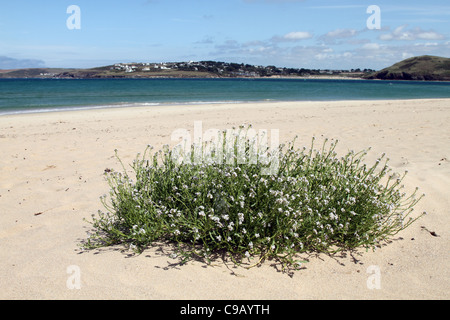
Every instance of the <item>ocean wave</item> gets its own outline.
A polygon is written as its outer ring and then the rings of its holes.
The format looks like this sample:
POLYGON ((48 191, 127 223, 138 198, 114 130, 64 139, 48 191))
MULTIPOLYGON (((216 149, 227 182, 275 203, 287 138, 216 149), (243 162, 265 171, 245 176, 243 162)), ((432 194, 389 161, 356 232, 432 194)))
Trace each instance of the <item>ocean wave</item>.
MULTIPOLYGON (((78 111, 100 109, 125 108, 137 108, 141 107, 164 106, 172 106, 195 105, 229 104, 247 103, 254 102, 258 102, 258 101, 229 100, 228 100, 222 101, 197 101, 175 102, 149 102, 127 103, 123 103, 103 105, 81 106, 64 106, 41 108, 35 108, 15 110, 6 110, 4 111, 0 110, 0 116, 9 115, 31 114, 36 113, 66 112, 67 111, 78 111)), ((268 99, 260 101, 260 102, 269 101, 273 101, 268 99)))

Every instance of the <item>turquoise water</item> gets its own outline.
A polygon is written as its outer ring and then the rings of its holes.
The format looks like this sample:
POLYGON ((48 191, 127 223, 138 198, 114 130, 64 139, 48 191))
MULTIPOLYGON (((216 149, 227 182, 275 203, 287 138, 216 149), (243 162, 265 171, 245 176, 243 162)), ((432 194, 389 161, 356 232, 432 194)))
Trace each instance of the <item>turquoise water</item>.
POLYGON ((283 79, 79 79, 0 79, 0 115, 17 113, 42 112, 76 109, 83 109, 145 105, 221 103, 268 101, 368 100, 395 99, 450 98, 450 82, 378 81, 361 80, 283 79))

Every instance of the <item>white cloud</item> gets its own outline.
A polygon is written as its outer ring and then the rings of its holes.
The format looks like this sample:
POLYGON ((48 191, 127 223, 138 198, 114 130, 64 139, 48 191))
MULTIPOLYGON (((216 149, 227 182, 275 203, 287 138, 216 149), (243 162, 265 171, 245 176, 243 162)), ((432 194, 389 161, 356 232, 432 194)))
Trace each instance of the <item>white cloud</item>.
POLYGON ((402 59, 406 59, 410 58, 414 56, 413 54, 407 52, 403 52, 402 55, 402 59))
POLYGON ((431 46, 435 47, 439 45, 437 42, 429 42, 425 43, 417 43, 413 44, 416 46, 420 46, 431 47, 431 46))
POLYGON ((367 50, 378 50, 380 49, 380 45, 376 43, 367 43, 362 46, 362 49, 367 50))
POLYGON ((306 0, 243 0, 244 2, 249 3, 292 3, 299 2, 303 2, 306 0))
POLYGON ((445 39, 444 35, 443 35, 432 30, 425 31, 420 28, 406 29, 407 25, 402 25, 396 28, 395 28, 393 32, 385 34, 379 35, 379 39, 384 41, 399 40, 405 41, 420 40, 440 40, 445 39))
POLYGON ((291 32, 286 34, 282 36, 276 36, 272 37, 271 41, 274 42, 291 42, 304 40, 313 38, 313 34, 309 32, 303 31, 294 31, 296 32, 291 32))
POLYGON ((265 40, 256 40, 244 42, 229 40, 215 46, 216 51, 210 54, 220 59, 224 57, 230 61, 235 60, 254 64, 283 66, 297 68, 344 69, 367 68, 379 70, 406 58, 414 56, 425 55, 447 56, 450 51, 450 42, 441 34, 432 30, 427 30, 419 28, 411 28, 406 25, 402 25, 394 29, 386 27, 374 34, 379 40, 358 37, 364 34, 365 30, 360 30, 348 28, 335 29, 316 37, 311 32, 300 30, 287 33, 283 35, 277 35, 265 40))
POLYGON ((300 31, 298 32, 291 32, 283 36, 284 39, 291 40, 295 40, 293 41, 299 40, 308 39, 313 37, 312 33, 300 31))
POLYGON ((428 40, 439 40, 444 39, 444 36, 433 31, 428 31, 430 32, 422 32, 417 35, 418 40, 419 39, 428 40))
POLYGON ((354 36, 358 32, 354 29, 337 29, 327 33, 326 36, 332 37, 335 38, 345 38, 354 36))
POLYGON ((9 69, 30 68, 40 68, 45 67, 45 63, 43 60, 31 59, 17 59, 9 57, 4 56, 0 56, 0 69, 9 69))
POLYGON ((321 6, 312 6, 308 8, 315 9, 348 9, 363 8, 367 8, 367 5, 325 5, 321 6))
POLYGON ((354 37, 358 34, 358 31, 354 29, 338 29, 331 31, 319 37, 319 40, 322 41, 327 44, 336 44, 336 40, 343 39, 348 39, 354 37))
POLYGON ((354 55, 350 52, 344 52, 343 55, 343 57, 348 58, 352 57, 354 55))
POLYGON ((333 56, 330 55, 325 53, 318 53, 320 54, 316 54, 315 57, 314 55, 315 59, 320 60, 324 60, 333 56))

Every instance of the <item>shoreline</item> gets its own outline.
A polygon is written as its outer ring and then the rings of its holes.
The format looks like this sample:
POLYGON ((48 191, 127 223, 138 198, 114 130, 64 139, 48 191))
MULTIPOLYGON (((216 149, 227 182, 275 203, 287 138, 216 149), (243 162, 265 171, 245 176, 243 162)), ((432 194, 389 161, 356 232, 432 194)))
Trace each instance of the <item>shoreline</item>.
POLYGON ((58 113, 63 112, 80 112, 94 110, 100 110, 140 108, 169 107, 185 107, 189 106, 240 105, 260 104, 281 103, 321 103, 334 102, 338 103, 359 102, 368 102, 372 101, 381 102, 397 101, 395 102, 410 101, 448 100, 450 103, 450 98, 416 98, 406 99, 402 98, 394 99, 384 99, 360 99, 328 100, 261 100, 257 101, 251 100, 246 101, 244 100, 216 101, 167 102, 118 103, 117 105, 104 105, 82 106, 54 107, 56 108, 31 110, 27 111, 12 111, 0 112, 0 118, 4 117, 25 115, 58 113))
POLYGON ((450 120, 450 99, 413 99, 405 100, 289 101, 254 103, 154 106, 84 110, 0 116, 0 147, 3 151, 0 163, 0 235, 1 242, 0 267, 1 299, 160 299, 164 300, 193 299, 259 299, 263 300, 340 299, 448 299, 450 283, 449 257, 448 253, 450 214, 450 132, 447 125, 450 120), (319 141, 325 137, 339 139, 337 150, 339 156, 351 149, 357 151, 372 147, 366 159, 371 164, 383 151, 390 159, 390 167, 396 172, 410 171, 404 181, 407 194, 417 186, 426 195, 414 211, 429 213, 374 252, 362 249, 333 256, 319 255, 301 256, 309 261, 291 276, 281 272, 281 267, 274 261, 266 261, 260 268, 234 268, 232 264, 219 258, 210 265, 195 260, 180 267, 171 257, 169 249, 163 245, 150 248, 139 256, 118 246, 89 251, 80 250, 79 245, 91 228, 86 221, 102 207, 99 197, 110 192, 103 175, 107 168, 122 169, 114 154, 115 148, 126 167, 150 144, 157 150, 164 145, 179 142, 171 136, 180 127, 193 134, 194 121, 201 121, 203 133, 212 128, 226 129, 243 124, 252 124, 254 129, 279 130, 280 142, 290 141, 298 134, 298 147, 310 144, 313 134, 319 141), (368 286, 373 266, 380 268, 381 288, 374 289, 368 286), (81 288, 71 288, 68 281, 73 279, 73 270, 80 270, 81 288))
POLYGON ((275 75, 263 77, 207 77, 203 76, 189 77, 166 76, 163 75, 159 76, 145 76, 109 77, 101 77, 97 78, 93 77, 74 77, 76 78, 68 77, 0 77, 0 80, 128 80, 162 79, 199 80, 203 79, 214 80, 234 79, 245 80, 290 80, 288 79, 297 80, 347 80, 370 81, 399 82, 426 82, 435 83, 450 82, 450 80, 436 79, 438 80, 422 80, 388 79, 381 79, 377 78, 371 79, 365 77, 338 75, 324 75, 296 76, 285 76, 275 75))

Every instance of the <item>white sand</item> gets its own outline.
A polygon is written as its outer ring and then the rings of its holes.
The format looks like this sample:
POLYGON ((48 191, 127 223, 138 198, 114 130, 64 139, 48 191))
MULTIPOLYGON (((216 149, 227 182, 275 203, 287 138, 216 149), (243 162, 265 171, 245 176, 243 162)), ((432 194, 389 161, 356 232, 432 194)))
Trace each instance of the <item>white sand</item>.
POLYGON ((450 199, 450 99, 428 100, 327 102, 290 102, 187 106, 150 107, 6 116, 0 118, 0 299, 450 299, 449 242, 450 199), (288 141, 298 134, 300 146, 309 144, 312 135, 340 139, 338 151, 359 150, 372 146, 367 162, 372 161, 385 151, 395 172, 410 171, 404 182, 409 191, 417 186, 427 195, 417 206, 417 213, 425 210, 429 213, 397 236, 393 242, 374 252, 362 251, 356 254, 333 258, 323 255, 313 258, 291 277, 279 271, 279 266, 267 261, 261 267, 249 269, 237 268, 219 259, 211 267, 199 262, 191 262, 184 266, 172 265, 177 261, 153 247, 138 256, 132 256, 116 247, 81 253, 78 246, 91 226, 84 220, 103 208, 98 197, 110 191, 102 172, 107 168, 121 169, 114 155, 114 149, 118 149, 123 161, 127 164, 150 143, 158 149, 164 144, 173 144, 171 133, 178 128, 193 130, 194 121, 202 121, 204 131, 210 128, 226 129, 249 122, 257 129, 279 129, 280 141, 288 141), (79 270, 81 289, 69 289, 66 283, 78 274, 72 270, 79 270), (367 283, 374 279, 374 270, 380 270, 380 288, 369 289, 367 283))

